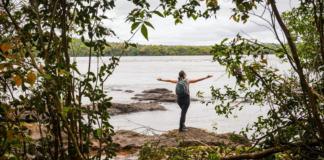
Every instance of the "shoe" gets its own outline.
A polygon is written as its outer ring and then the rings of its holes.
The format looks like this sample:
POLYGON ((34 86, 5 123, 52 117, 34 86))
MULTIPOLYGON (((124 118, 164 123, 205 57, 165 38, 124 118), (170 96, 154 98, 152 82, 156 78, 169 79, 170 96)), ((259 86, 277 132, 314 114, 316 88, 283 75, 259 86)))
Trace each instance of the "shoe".
POLYGON ((186 129, 188 128, 184 125, 186 124, 183 124, 183 128, 186 129))
POLYGON ((180 127, 179 132, 188 132, 188 128, 187 130, 184 126, 183 128, 181 128, 180 127))

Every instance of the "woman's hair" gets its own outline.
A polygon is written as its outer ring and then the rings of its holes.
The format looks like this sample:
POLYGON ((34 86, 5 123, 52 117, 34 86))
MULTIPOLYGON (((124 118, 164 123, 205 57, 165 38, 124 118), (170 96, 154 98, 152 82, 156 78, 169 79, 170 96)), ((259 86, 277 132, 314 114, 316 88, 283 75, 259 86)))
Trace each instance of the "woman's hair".
POLYGON ((184 80, 184 77, 185 73, 182 69, 179 73, 178 81, 179 80, 180 81, 184 80))

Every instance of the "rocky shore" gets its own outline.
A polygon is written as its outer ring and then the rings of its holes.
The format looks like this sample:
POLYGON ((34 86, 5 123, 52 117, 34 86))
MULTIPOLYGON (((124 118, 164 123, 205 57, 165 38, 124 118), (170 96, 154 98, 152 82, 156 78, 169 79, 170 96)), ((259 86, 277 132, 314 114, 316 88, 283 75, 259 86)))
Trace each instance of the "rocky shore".
MULTIPOLYGON (((113 142, 118 150, 130 150, 128 149, 139 150, 146 143, 150 143, 159 147, 178 147, 201 146, 207 145, 210 146, 216 146, 229 147, 233 146, 237 147, 246 146, 251 146, 250 140, 245 137, 231 133, 215 134, 204 129, 198 128, 188 127, 188 132, 183 132, 179 133, 177 129, 166 132, 162 134, 151 135, 143 134, 128 130, 117 130, 112 138, 113 142), (237 140, 232 140, 233 135, 237 140)), ((148 102, 139 102, 127 104, 115 103, 109 108, 107 110, 111 116, 122 114, 127 114, 146 111, 164 111, 167 109, 158 102, 169 102, 176 103, 177 96, 167 89, 163 88, 155 88, 157 89, 146 90, 141 93, 143 94, 137 94, 132 99, 143 101, 150 101, 148 102)), ((26 123, 23 125, 27 127, 26 134, 32 139, 37 140, 41 139, 41 135, 45 135, 47 130, 45 126, 39 126, 35 123, 26 123), (42 134, 39 133, 42 129, 42 134)), ((20 117, 20 121, 31 122, 37 122, 37 118, 33 115, 32 111, 24 111, 20 117)), ((90 136, 90 140, 93 144, 91 151, 94 152, 98 150, 100 146, 100 142, 91 135, 90 136)), ((67 148, 68 135, 62 132, 62 139, 66 142, 62 147, 67 148)), ((191 98, 191 101, 198 101, 197 99, 191 98)), ((102 147, 105 147, 105 143, 101 143, 102 147)), ((132 91, 126 90, 124 91, 127 92, 132 93, 132 91)), ((42 145, 40 142, 35 145, 42 145)), ((87 108, 88 105, 81 106, 87 108)))
MULTIPOLYGON (((246 137, 239 135, 234 135, 237 136, 236 140, 231 140, 232 133, 216 134, 209 132, 205 129, 196 128, 188 127, 188 132, 181 132, 179 133, 177 129, 169 131, 159 135, 149 135, 138 133, 133 131, 125 130, 117 130, 112 138, 113 142, 118 150, 124 150, 133 149, 135 150, 140 149, 143 144, 148 143, 152 143, 157 146, 170 147, 177 147, 202 146, 206 145, 211 146, 220 146, 227 147, 234 146, 238 147, 245 146, 251 146, 250 141, 246 137), (180 138, 181 144, 175 140, 180 138)), ((41 139, 41 135, 39 129, 41 129, 44 136, 46 129, 45 125, 40 127, 36 124, 27 124, 29 123, 23 125, 28 128, 26 132, 31 139, 36 140, 41 139)), ((93 144, 91 150, 95 151, 99 149, 100 145, 99 141, 92 136, 90 136, 90 140, 93 144)), ((62 132, 62 140, 67 142, 62 147, 67 148, 67 143, 68 138, 66 133, 62 132)), ((102 143, 102 147, 105 147, 105 143, 102 143)), ((42 145, 40 143, 35 145, 42 145)))

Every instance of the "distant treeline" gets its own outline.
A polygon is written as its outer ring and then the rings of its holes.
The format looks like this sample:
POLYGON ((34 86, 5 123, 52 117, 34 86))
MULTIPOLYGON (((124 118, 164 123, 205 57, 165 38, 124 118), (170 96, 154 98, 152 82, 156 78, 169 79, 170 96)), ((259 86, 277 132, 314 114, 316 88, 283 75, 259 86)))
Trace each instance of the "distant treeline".
MULTIPOLYGON (((137 48, 129 46, 124 52, 125 57, 126 56, 157 56, 178 55, 209 55, 209 52, 212 48, 212 46, 182 46, 154 45, 145 45, 137 44, 137 48)), ((70 51, 69 51, 72 56, 89 56, 89 47, 85 46, 80 40, 74 38, 73 43, 73 47, 70 46, 70 51), (72 48, 74 48, 74 51, 72 51, 72 48)), ((120 55, 120 54, 124 48, 125 44, 121 43, 109 43, 111 47, 105 47, 103 54, 106 56, 115 56, 120 55)), ((267 46, 270 48, 274 48, 276 44, 268 44, 267 46)), ((97 53, 91 53, 94 57, 97 53)), ((273 52, 269 50, 270 54, 273 52)))

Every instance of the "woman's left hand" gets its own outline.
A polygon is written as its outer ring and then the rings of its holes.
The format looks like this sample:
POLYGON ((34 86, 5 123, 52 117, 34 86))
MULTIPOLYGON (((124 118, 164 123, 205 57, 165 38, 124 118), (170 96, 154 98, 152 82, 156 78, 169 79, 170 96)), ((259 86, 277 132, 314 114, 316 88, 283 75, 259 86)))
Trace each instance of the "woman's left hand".
POLYGON ((207 78, 213 77, 213 75, 208 75, 207 78))

